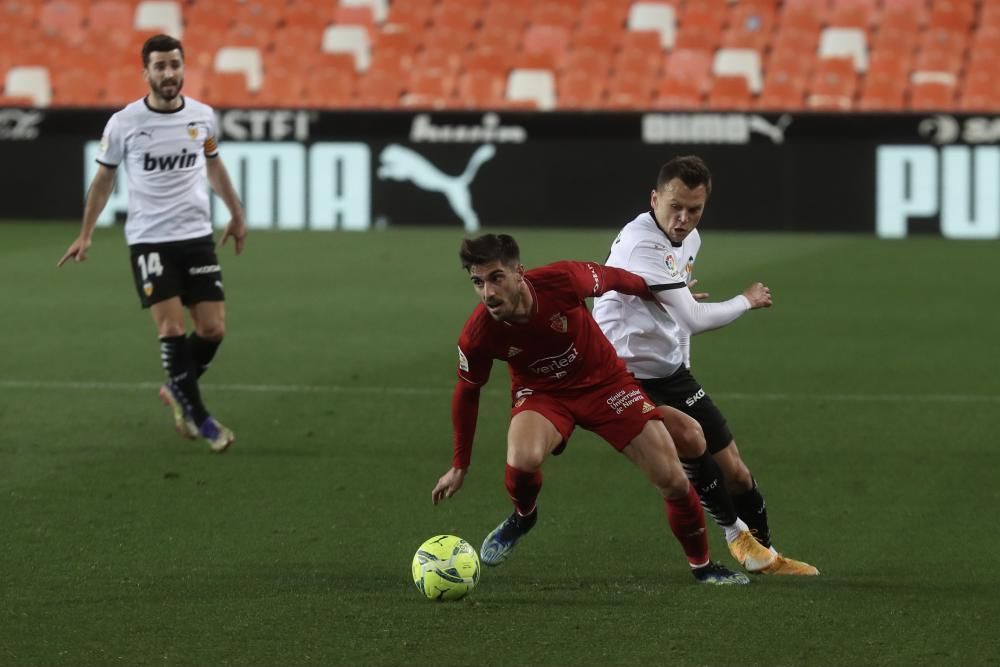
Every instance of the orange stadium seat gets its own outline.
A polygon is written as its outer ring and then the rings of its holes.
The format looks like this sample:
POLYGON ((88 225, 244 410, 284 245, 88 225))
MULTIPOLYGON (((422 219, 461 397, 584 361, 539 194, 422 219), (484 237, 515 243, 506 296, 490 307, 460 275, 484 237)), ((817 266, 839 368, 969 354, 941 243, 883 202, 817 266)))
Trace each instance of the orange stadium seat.
POLYGON ((778 17, 779 36, 790 31, 796 31, 808 34, 818 34, 823 25, 823 16, 825 10, 820 11, 807 8, 798 8, 786 5, 778 17))
POLYGON ((605 54, 609 57, 613 51, 617 50, 625 34, 625 30, 606 31, 590 27, 582 27, 571 34, 571 50, 588 50, 605 54))
POLYGON ((959 108, 965 111, 988 112, 996 113, 1000 106, 1000 85, 991 79, 983 82, 967 81, 959 100, 959 108))
POLYGON ((986 2, 982 5, 979 17, 979 29, 987 28, 1000 28, 1000 3, 994 2, 986 2))
POLYGON ((374 14, 371 8, 366 6, 349 6, 339 5, 334 12, 333 23, 339 25, 360 25, 365 27, 368 31, 371 38, 376 32, 376 28, 374 14))
POLYGON ((56 0, 43 5, 38 16, 38 22, 39 30, 45 35, 59 39, 67 44, 78 45, 84 41, 85 29, 83 24, 84 12, 80 4, 63 0, 56 0))
POLYGON ((515 53, 519 50, 522 31, 483 26, 473 40, 471 47, 477 51, 492 51, 503 52, 509 55, 515 53))
POLYGON ((561 109, 595 109, 602 107, 606 78, 596 73, 592 74, 584 71, 575 70, 566 72, 559 76, 557 82, 557 106, 561 109))
POLYGON ((251 102, 251 95, 247 88, 245 75, 236 73, 227 73, 209 72, 205 77, 204 89, 202 95, 205 102, 214 106, 249 106, 251 102))
POLYGON ((925 0, 883 0, 883 8, 880 20, 880 29, 894 28, 914 32, 927 23, 927 4, 925 0))
POLYGON ((771 53, 765 72, 767 77, 779 75, 795 83, 796 86, 804 90, 817 62, 813 52, 779 51, 771 53))
POLYGON ((97 106, 101 104, 105 95, 99 77, 94 77, 85 71, 76 68, 53 72, 52 101, 53 106, 97 106))
POLYGON ((928 111, 946 111, 955 108, 955 86, 939 83, 921 83, 912 85, 910 92, 909 108, 913 110, 928 111))
POLYGON ((975 4, 967 0, 933 0, 931 9, 928 19, 928 29, 943 29, 963 33, 967 32, 975 21, 975 4))
POLYGON ((620 49, 614 59, 613 68, 620 72, 624 70, 630 70, 645 76, 657 74, 661 66, 663 54, 660 48, 659 37, 655 32, 635 32, 629 31, 624 34, 620 49))
POLYGON ((528 22, 528 16, 527 9, 507 2, 489 2, 481 15, 480 20, 482 29, 487 30, 491 29, 495 30, 506 31, 517 34, 521 32, 528 22))
POLYGON ((564 3, 540 1, 532 4, 528 16, 530 23, 534 23, 550 25, 561 25, 571 29, 576 23, 578 10, 571 5, 564 3))
POLYGON ((598 53, 588 49, 570 51, 563 62, 561 69, 566 72, 574 72, 587 74, 597 79, 602 79, 606 78, 612 62, 606 54, 598 53))
POLYGON ((876 0, 834 0, 833 6, 827 16, 827 22, 831 27, 846 28, 858 28, 866 31, 877 25, 879 8, 876 0))
POLYGON ((524 51, 531 53, 550 53, 558 62, 564 58, 569 45, 570 30, 566 26, 558 25, 530 24, 523 33, 522 44, 524 51))
POLYGON ((476 4, 470 3, 457 3, 445 2, 435 6, 431 14, 430 21, 431 25, 439 29, 460 32, 470 32, 474 31, 481 15, 480 7, 476 4))
POLYGON ((652 107, 653 94, 658 81, 653 77, 639 74, 619 71, 613 76, 609 78, 607 83, 605 107, 611 109, 646 109, 652 107))
POLYGON ((413 60, 413 66, 415 70, 423 70, 456 72, 462 67, 462 52, 456 50, 440 47, 430 46, 426 46, 421 50, 415 53, 413 60))
POLYGON ((629 6, 623 3, 611 2, 606 3, 596 2, 588 2, 583 6, 578 26, 582 29, 595 29, 605 32, 619 32, 624 30, 629 6))
POLYGON ((408 107, 433 108, 444 108, 455 93, 455 75, 449 71, 441 70, 425 70, 415 69, 411 74, 404 88, 404 93, 401 99, 402 105, 408 107))
POLYGON ((234 22, 239 25, 246 26, 255 30, 274 31, 279 24, 283 17, 282 8, 275 4, 258 0, 251 0, 236 5, 235 11, 231 10, 234 22))
POLYGON ((718 76, 712 81, 707 101, 707 107, 711 109, 724 109, 733 110, 744 109, 750 107, 751 95, 747 78, 740 76, 718 76))
POLYGON ((272 107, 294 107, 299 105, 305 96, 305 81, 298 69, 275 69, 265 70, 263 86, 256 96, 255 101, 257 105, 272 107))
POLYGON ((403 88, 403 80, 395 73, 376 71, 371 71, 359 78, 357 84, 357 90, 359 101, 363 106, 374 108, 390 108, 398 106, 403 88))
POLYGON ((491 72, 505 77, 513 66, 509 50, 497 51, 479 48, 474 50, 465 52, 462 56, 462 69, 468 71, 491 72))
POLYGON ((92 5, 88 14, 88 29, 92 35, 104 38, 109 35, 116 35, 132 30, 134 8, 132 4, 124 0, 100 0, 92 5))
POLYGON ((501 105, 503 101, 506 82, 506 74, 501 74, 494 70, 468 70, 459 75, 456 98, 464 106, 472 108, 492 108, 501 105))
MULTIPOLYGON (((313 68, 306 72, 304 78, 304 87, 302 91, 303 101, 307 106, 320 107, 349 107, 357 105, 355 91, 359 85, 359 80, 352 68, 313 68)), ((397 93, 389 106, 398 106, 399 98, 397 93)))
POLYGON ((395 2, 390 5, 389 16, 388 14, 387 23, 407 26, 410 30, 423 31, 429 23, 430 11, 431 4, 403 2, 395 2))
POLYGON ((850 110, 853 105, 853 99, 857 86, 857 77, 852 58, 829 58, 818 61, 809 86, 809 94, 807 98, 807 105, 811 108, 829 110, 850 110))
POLYGON ((773 37, 773 30, 776 20, 776 16, 773 8, 748 5, 738 5, 733 7, 729 17, 729 27, 722 35, 722 46, 726 48, 748 48, 763 52, 771 44, 773 37))
MULTIPOLYGON (((706 92, 711 79, 711 70, 713 58, 712 52, 701 50, 675 48, 664 60, 663 75, 672 85, 681 81, 690 83, 699 94, 706 92)), ((685 87, 678 88, 682 94, 685 87)), ((662 97, 663 88, 661 87, 660 92, 662 97)))
POLYGON ((764 86, 755 104, 755 108, 767 110, 798 110, 804 107, 804 80, 795 79, 782 72, 775 73, 769 73, 764 82, 764 86))
POLYGON ((682 19, 678 29, 674 48, 712 50, 716 49, 721 41, 721 26, 717 20, 705 14, 696 14, 692 17, 682 19))
POLYGON ((690 79, 681 79, 666 77, 660 81, 653 102, 653 108, 669 110, 684 110, 697 109, 702 107, 701 83, 697 83, 690 79))

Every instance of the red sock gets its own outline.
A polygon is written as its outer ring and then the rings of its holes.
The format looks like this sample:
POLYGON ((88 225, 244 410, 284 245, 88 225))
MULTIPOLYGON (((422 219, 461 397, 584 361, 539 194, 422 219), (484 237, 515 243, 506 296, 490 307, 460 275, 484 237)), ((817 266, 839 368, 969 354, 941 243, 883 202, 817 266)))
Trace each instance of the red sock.
POLYGON ((505 474, 505 484, 511 499, 518 513, 522 516, 526 516, 535 510, 536 501, 542 485, 542 472, 538 470, 533 472, 524 472, 507 464, 505 474))
POLYGON ((709 553, 704 514, 694 487, 690 485, 687 495, 665 501, 667 516, 673 533, 680 544, 689 562, 693 566, 704 565, 709 559, 709 553))

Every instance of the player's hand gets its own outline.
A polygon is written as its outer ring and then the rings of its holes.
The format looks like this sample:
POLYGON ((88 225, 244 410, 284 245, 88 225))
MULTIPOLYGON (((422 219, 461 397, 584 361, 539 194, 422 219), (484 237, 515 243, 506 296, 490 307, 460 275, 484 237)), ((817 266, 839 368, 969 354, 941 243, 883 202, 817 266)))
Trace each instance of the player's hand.
POLYGON ((706 292, 694 292, 693 290, 694 286, 698 283, 698 279, 692 279, 686 286, 692 291, 692 295, 694 299, 699 301, 707 299, 711 295, 706 292))
POLYGON ((244 218, 241 217, 237 218, 233 217, 229 222, 224 232, 219 244, 220 248, 225 245, 227 239, 231 237, 234 239, 236 255, 240 255, 244 247, 247 230, 244 218))
POLYGON ((765 308, 773 305, 770 289, 758 281, 744 290, 743 294, 749 301, 752 309, 765 308))
POLYGON ((439 479, 432 492, 432 503, 436 505, 442 498, 450 498, 462 487, 467 470, 453 467, 439 479))
POLYGON ((92 240, 79 237, 69 246, 66 252, 57 263, 57 269, 72 258, 77 262, 84 262, 87 258, 87 252, 92 244, 92 240))

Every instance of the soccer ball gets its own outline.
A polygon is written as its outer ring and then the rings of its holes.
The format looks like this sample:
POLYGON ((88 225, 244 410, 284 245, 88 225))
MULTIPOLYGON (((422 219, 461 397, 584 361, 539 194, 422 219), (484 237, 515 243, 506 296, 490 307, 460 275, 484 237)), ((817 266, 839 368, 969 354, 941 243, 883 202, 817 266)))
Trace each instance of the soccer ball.
POLYGON ((473 547, 463 539, 450 535, 437 535, 424 542, 419 548, 414 556, 411 567, 414 583, 423 595, 432 600, 457 600, 463 598, 478 582, 480 574, 480 563, 478 555, 473 547))

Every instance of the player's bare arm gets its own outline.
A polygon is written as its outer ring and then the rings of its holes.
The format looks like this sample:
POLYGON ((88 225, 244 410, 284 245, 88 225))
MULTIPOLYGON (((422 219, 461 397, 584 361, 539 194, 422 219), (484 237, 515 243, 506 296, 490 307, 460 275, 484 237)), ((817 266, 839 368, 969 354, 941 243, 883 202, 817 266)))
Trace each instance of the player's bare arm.
POLYGON ((57 269, 72 258, 77 262, 84 262, 87 258, 87 253, 92 243, 92 235, 99 216, 108 202, 114 186, 116 170, 100 163, 87 194, 83 219, 80 233, 57 263, 57 269))
POLYGON ((247 233, 244 210, 226 169, 219 157, 209 157, 206 161, 208 180, 213 190, 223 201, 229 210, 231 218, 220 240, 220 247, 224 245, 230 237, 234 239, 236 255, 241 254, 244 246, 247 233))

